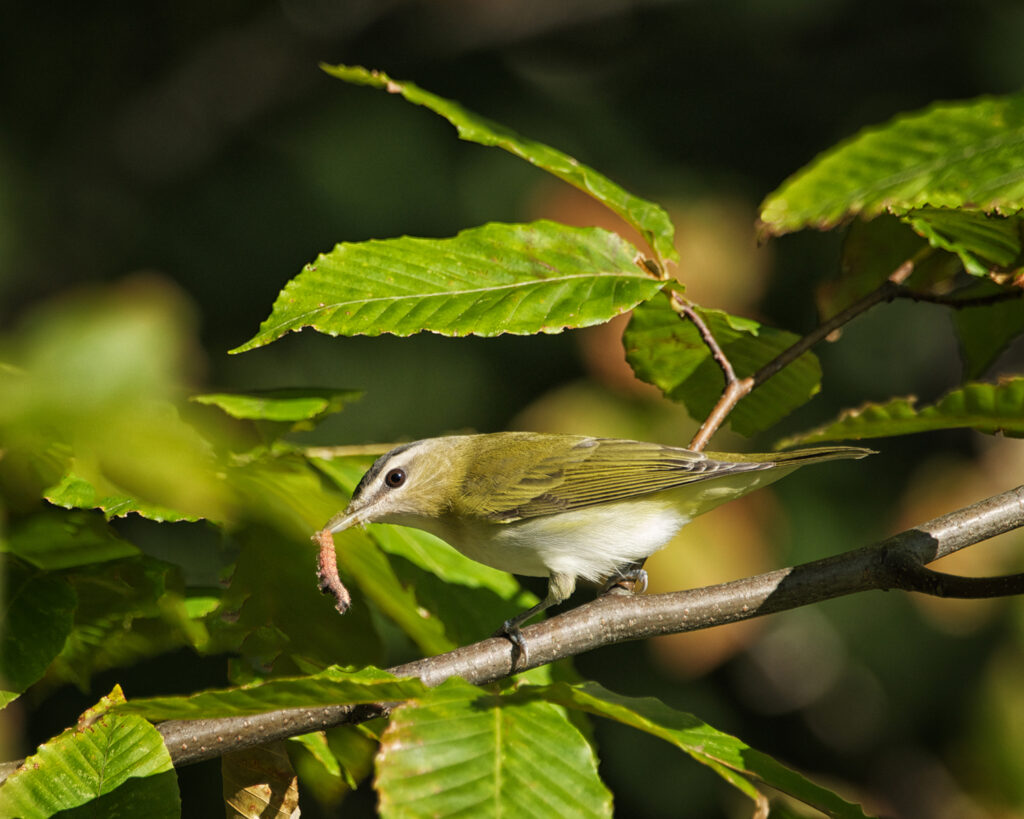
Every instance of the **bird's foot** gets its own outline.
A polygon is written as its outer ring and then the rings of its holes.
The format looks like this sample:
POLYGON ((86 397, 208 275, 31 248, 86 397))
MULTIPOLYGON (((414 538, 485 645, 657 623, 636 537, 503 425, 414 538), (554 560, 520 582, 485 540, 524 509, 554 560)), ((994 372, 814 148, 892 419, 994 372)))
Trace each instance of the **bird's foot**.
POLYGON ((642 568, 638 567, 619 572, 607 580, 601 590, 602 595, 610 592, 640 594, 647 590, 648 582, 648 573, 642 568))
POLYGON ((528 664, 528 650, 519 625, 514 621, 519 618, 514 618, 506 621, 493 635, 495 637, 504 637, 512 643, 512 649, 511 668, 513 672, 521 665, 524 666, 528 664))

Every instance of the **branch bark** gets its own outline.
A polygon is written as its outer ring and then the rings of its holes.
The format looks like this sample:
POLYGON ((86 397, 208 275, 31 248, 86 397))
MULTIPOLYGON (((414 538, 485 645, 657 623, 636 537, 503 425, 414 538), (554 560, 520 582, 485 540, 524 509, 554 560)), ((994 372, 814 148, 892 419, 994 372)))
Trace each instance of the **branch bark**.
MULTIPOLYGON (((966 547, 1024 525, 1024 485, 854 551, 728 583, 686 591, 654 595, 609 594, 523 630, 523 639, 529 643, 530 668, 610 644, 664 634, 692 631, 800 607, 857 592, 900 589, 947 597, 999 596, 1024 593, 1024 574, 995 578, 962 578, 924 569, 925 564, 966 547)), ((176 767, 197 762, 231 751, 345 723, 355 723, 388 713, 393 704, 287 709, 249 717, 164 722, 158 726, 176 767)), ((415 676, 434 686, 455 675, 480 685, 506 677, 512 672, 512 646, 506 638, 492 638, 443 654, 388 669, 397 676, 415 676)))

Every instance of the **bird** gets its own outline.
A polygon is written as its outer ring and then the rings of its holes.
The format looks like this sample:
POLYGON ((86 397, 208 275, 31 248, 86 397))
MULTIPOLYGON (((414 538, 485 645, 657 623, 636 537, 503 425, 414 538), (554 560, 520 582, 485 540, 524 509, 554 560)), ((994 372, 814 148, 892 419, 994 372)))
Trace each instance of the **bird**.
POLYGON ((610 586, 628 580, 642 592, 647 586, 643 560, 667 544, 679 529, 698 515, 773 482, 806 464, 870 455, 872 450, 846 446, 822 447, 766 454, 700 452, 657 443, 577 435, 513 431, 428 438, 397 446, 377 459, 358 483, 346 509, 332 517, 323 531, 337 534, 352 526, 373 523, 398 524, 432 533, 474 561, 518 575, 548 577, 547 595, 537 604, 504 622, 494 636, 507 636, 524 659, 526 651, 520 628, 529 618, 571 597, 580 579, 610 586))

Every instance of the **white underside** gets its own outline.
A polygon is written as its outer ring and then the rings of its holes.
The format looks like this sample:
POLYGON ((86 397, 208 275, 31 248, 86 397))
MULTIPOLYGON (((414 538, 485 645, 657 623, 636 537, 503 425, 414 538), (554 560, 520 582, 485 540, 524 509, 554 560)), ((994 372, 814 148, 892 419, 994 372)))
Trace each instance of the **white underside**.
POLYGON ((689 518, 677 510, 656 501, 634 501, 594 507, 491 527, 496 530, 491 538, 470 537, 460 550, 472 559, 518 574, 537 576, 561 573, 595 582, 604 579, 626 564, 646 557, 665 546, 689 518))
POLYGON ((440 537, 468 557, 486 565, 520 575, 543 576, 560 573, 596 582, 607 578, 628 563, 645 558, 665 546, 678 531, 695 516, 778 478, 791 470, 773 470, 769 472, 740 475, 689 485, 669 492, 502 524, 476 520, 458 520, 401 516, 386 521, 423 529, 440 537))

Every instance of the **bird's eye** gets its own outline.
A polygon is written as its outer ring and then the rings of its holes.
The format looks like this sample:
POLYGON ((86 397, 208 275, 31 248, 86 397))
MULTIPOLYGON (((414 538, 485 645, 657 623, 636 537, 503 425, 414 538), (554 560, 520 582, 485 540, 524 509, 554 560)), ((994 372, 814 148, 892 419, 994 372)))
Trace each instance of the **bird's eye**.
POLYGON ((402 485, 406 479, 406 474, 404 470, 396 468, 389 471, 385 476, 384 480, 385 484, 391 488, 396 488, 402 485))

